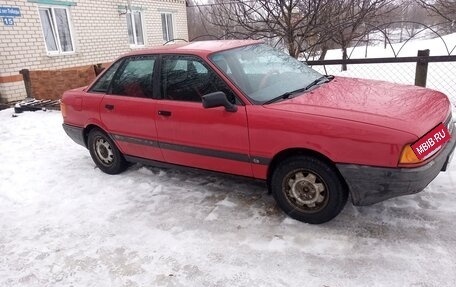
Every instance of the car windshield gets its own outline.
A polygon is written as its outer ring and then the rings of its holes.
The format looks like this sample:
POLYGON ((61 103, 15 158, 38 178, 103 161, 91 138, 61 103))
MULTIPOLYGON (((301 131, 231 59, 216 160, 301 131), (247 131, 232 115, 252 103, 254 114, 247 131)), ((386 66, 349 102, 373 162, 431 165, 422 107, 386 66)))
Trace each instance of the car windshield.
POLYGON ((288 93, 308 87, 322 77, 322 75, 296 59, 265 44, 256 44, 216 53, 210 57, 212 62, 242 90, 250 99, 254 104, 263 104, 282 96, 288 93))

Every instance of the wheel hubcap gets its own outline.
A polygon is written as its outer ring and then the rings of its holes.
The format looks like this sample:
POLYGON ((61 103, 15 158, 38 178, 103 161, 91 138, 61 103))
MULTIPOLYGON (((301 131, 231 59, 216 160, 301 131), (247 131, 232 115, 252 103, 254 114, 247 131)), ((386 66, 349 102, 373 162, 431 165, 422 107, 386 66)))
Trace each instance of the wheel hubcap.
POLYGON ((291 172, 286 178, 284 182, 286 195, 289 201, 302 209, 316 211, 314 210, 319 209, 325 205, 327 196, 326 195, 326 188, 321 178, 317 174, 306 171, 300 170, 291 172))
POLYGON ((113 160, 114 160, 114 156, 111 145, 106 140, 102 138, 98 138, 95 143, 95 148, 97 157, 99 158, 101 162, 108 165, 112 164, 113 160))

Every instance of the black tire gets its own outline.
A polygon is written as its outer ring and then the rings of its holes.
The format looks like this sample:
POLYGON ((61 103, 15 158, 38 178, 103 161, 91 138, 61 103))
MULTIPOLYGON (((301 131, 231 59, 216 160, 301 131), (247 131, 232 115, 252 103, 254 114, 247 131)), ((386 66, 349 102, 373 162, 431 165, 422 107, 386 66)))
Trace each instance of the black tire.
POLYGON ((113 141, 107 134, 102 131, 98 129, 93 129, 89 132, 88 139, 88 148, 91 156, 93 160, 99 169, 108 174, 118 174, 124 171, 128 166, 126 161, 122 154, 118 149, 113 141))
POLYGON ((335 217, 341 212, 347 201, 348 195, 348 190, 336 171, 334 167, 319 159, 309 156, 296 156, 287 159, 278 164, 272 175, 271 182, 272 193, 278 205, 286 214, 295 219, 306 223, 315 224, 320 224, 329 221, 335 217))

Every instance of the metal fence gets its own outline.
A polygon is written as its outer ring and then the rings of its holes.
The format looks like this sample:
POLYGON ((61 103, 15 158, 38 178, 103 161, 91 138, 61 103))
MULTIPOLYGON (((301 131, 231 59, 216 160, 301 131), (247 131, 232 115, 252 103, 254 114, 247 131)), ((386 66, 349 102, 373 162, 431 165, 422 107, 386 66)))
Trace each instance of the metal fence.
POLYGON ((445 93, 450 99, 456 108, 456 56, 418 56, 416 57, 375 58, 361 59, 335 60, 311 61, 307 61, 308 65, 323 74, 344 76, 386 81, 403 84, 414 84, 431 88, 445 93), (343 64, 347 67, 347 71, 342 71, 343 64))

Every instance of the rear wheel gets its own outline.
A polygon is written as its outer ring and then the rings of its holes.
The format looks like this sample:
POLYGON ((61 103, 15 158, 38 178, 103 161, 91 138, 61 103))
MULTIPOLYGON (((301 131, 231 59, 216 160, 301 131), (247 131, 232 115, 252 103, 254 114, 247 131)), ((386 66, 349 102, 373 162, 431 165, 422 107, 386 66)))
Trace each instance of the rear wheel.
POLYGON ((127 167, 127 163, 123 156, 114 143, 110 137, 105 133, 98 129, 94 129, 89 132, 88 139, 88 146, 90 154, 97 167, 104 172, 110 174, 117 174, 123 172, 127 167))
POLYGON ((271 187, 273 195, 281 209, 291 217, 300 221, 313 224, 320 224, 329 221, 339 214, 345 205, 348 197, 348 192, 334 167, 316 158, 308 156, 297 156, 285 160, 280 163, 272 174, 271 187))

